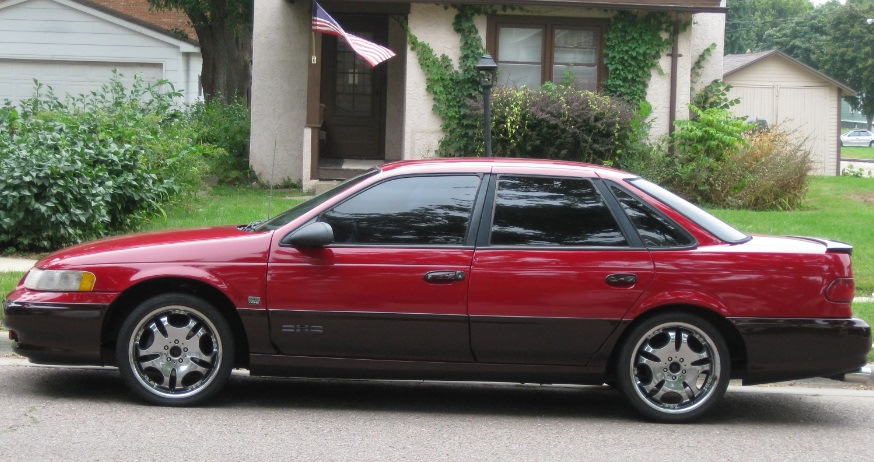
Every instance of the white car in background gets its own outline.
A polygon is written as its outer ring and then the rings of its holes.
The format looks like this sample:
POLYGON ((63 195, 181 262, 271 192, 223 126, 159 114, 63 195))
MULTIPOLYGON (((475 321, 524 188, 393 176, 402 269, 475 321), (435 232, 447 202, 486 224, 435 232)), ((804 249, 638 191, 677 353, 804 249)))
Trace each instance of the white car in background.
POLYGON ((852 130, 841 135, 840 139, 841 141, 841 146, 874 146, 874 133, 867 130, 852 130))

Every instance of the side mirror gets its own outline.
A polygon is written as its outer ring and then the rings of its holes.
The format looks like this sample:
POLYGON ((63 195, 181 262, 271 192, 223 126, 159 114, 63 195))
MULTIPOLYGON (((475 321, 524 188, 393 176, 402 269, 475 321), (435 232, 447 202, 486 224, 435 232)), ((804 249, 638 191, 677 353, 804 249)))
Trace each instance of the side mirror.
POLYGON ((329 224, 322 222, 313 222, 302 227, 285 236, 281 241, 279 245, 308 248, 313 248, 324 247, 334 242, 334 236, 332 228, 329 224))

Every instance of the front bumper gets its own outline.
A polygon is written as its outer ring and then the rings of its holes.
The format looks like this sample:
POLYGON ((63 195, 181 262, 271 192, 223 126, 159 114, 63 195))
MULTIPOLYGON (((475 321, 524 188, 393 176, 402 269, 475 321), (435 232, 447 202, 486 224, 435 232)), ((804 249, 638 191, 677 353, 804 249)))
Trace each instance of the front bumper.
POLYGON ((774 318, 729 318, 743 338, 746 348, 746 369, 742 374, 744 384, 749 385, 815 377, 837 377, 860 371, 867 363, 867 355, 871 347, 871 327, 862 319, 774 318))
POLYGON ((3 324, 17 341, 12 350, 16 353, 26 357, 32 362, 42 364, 102 365, 101 352, 101 334, 104 318, 109 306, 109 300, 100 300, 108 297, 99 295, 90 302, 60 302, 30 301, 7 299, 3 300, 3 324))

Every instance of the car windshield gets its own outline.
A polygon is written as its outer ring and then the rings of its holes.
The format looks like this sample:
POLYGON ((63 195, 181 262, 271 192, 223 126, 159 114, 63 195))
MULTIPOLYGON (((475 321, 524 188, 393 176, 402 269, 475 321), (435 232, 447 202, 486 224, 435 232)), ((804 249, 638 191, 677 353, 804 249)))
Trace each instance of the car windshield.
POLYGON ((745 242, 752 238, 737 230, 710 214, 675 194, 655 184, 641 178, 634 178, 626 181, 680 213, 723 241, 734 244, 745 242))
POLYGON ((274 230, 290 222, 329 200, 344 191, 379 172, 378 168, 374 168, 366 172, 341 183, 333 188, 297 205, 278 215, 260 224, 253 228, 253 232, 274 230))

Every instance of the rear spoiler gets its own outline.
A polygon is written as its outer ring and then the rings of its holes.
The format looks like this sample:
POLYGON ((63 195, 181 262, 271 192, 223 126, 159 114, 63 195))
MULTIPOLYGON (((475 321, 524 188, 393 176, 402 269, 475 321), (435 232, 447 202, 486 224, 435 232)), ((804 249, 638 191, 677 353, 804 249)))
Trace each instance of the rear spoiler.
POLYGON ((840 241, 800 236, 788 236, 793 238, 806 240, 818 243, 826 246, 826 252, 831 253, 842 253, 851 255, 854 247, 848 243, 840 241))

